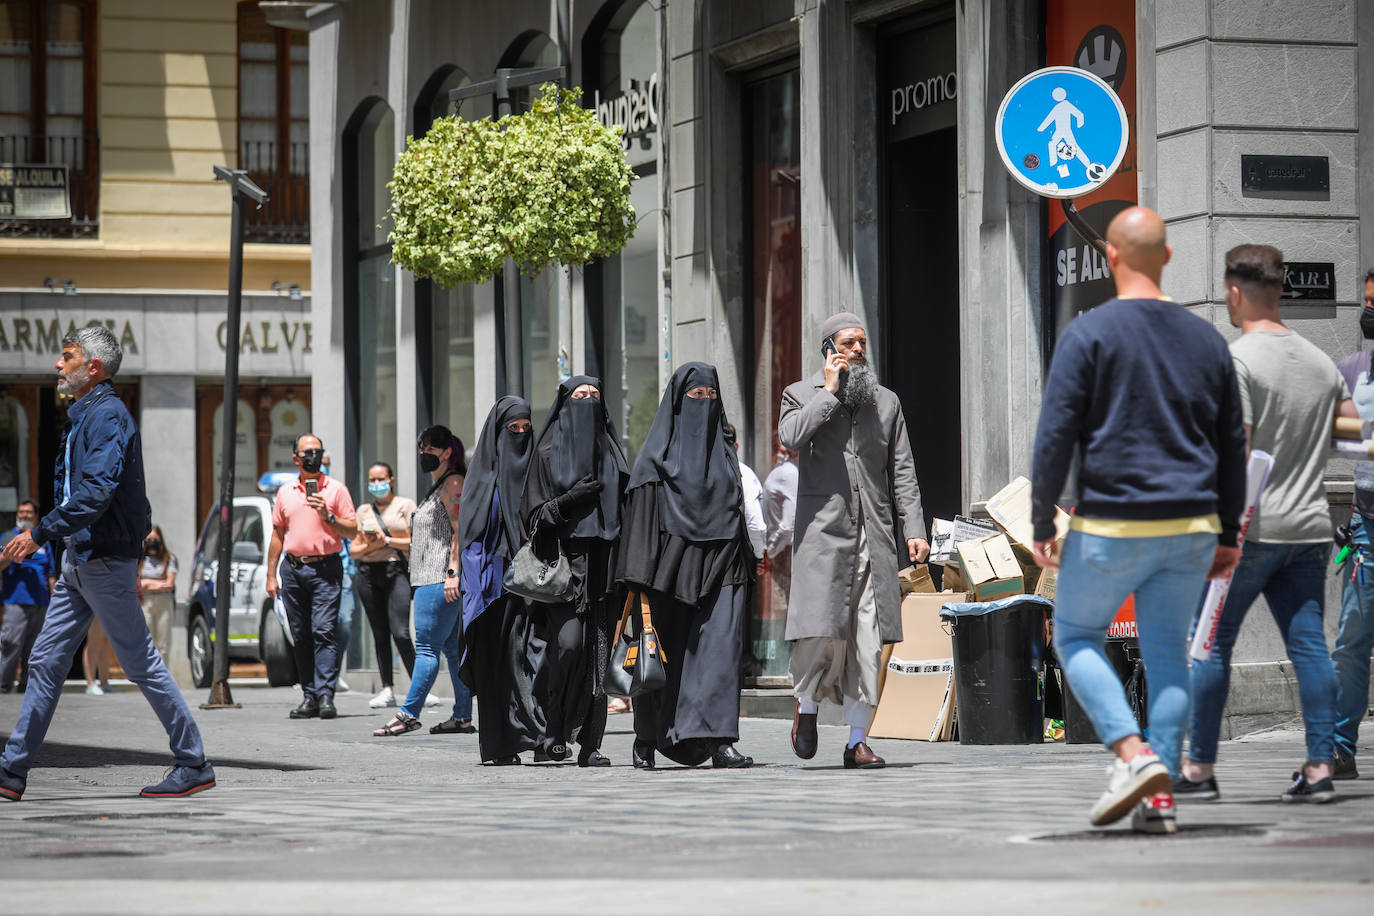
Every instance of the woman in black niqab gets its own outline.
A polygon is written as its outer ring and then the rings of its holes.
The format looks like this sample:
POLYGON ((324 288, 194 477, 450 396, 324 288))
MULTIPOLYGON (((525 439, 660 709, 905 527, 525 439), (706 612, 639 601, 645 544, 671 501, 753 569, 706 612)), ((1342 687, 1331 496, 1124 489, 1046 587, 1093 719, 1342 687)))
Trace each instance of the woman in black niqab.
POLYGON ((545 557, 559 549, 568 559, 575 586, 575 597, 568 603, 533 603, 532 610, 548 647, 536 687, 543 706, 546 730, 541 756, 560 761, 569 755, 568 743, 578 741, 580 766, 607 766, 610 762, 599 750, 606 723, 605 669, 608 662, 616 549, 621 529, 620 499, 629 473, 615 428, 600 397, 600 379, 577 375, 562 382, 536 446, 525 485, 522 515, 533 534, 535 550, 545 557))
POLYGON ((471 459, 459 514, 460 559, 463 594, 463 624, 461 676, 478 699, 481 725, 478 736, 482 761, 496 765, 519 764, 519 753, 538 747, 544 730, 543 712, 534 696, 535 680, 544 655, 544 643, 535 630, 527 604, 517 596, 504 593, 502 582, 507 564, 525 540, 520 506, 533 447, 529 402, 509 395, 498 400, 487 417, 471 459))
POLYGON ((655 750, 684 765, 695 766, 711 759, 715 767, 748 767, 753 761, 732 747, 738 739, 740 669, 749 592, 755 563, 747 542, 738 459, 724 435, 725 417, 715 367, 702 363, 686 363, 674 373, 635 466, 625 504, 618 576, 630 589, 647 595, 666 659, 668 682, 663 689, 639 696, 634 701, 636 739, 633 762, 637 768, 653 768, 655 750))

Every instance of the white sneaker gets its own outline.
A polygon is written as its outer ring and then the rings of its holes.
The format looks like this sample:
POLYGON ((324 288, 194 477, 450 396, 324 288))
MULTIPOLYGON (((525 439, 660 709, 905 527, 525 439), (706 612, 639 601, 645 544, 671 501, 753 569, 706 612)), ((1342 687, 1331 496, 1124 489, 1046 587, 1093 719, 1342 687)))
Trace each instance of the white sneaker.
POLYGON ((92 684, 86 688, 85 694, 93 696, 101 696, 105 694, 105 691, 97 684, 92 684))
POLYGON ((1110 780, 1106 790, 1092 809, 1090 819, 1093 826, 1103 826, 1114 822, 1128 814, 1140 799, 1160 793, 1168 793, 1173 783, 1167 769, 1154 752, 1144 747, 1129 763, 1116 759, 1108 769, 1110 780))
POLYGON ((391 687, 384 687, 378 694, 369 701, 369 707, 374 709, 391 708, 397 707, 398 703, 391 687))
POLYGON ((1132 828, 1135 832, 1149 834, 1173 834, 1177 833, 1176 811, 1172 795, 1167 793, 1159 793, 1153 796, 1140 799, 1132 812, 1132 828))
POLYGON ((442 703, 447 702, 453 702, 450 700, 446 700, 432 693, 428 693, 423 704, 427 707, 433 707, 438 706, 442 703))

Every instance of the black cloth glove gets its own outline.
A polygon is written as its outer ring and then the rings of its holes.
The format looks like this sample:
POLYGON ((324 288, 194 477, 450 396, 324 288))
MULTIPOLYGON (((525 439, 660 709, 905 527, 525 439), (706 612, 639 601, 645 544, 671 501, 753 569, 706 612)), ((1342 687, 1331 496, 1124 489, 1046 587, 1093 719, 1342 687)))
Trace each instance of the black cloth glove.
POLYGON ((568 492, 545 503, 539 512, 538 521, 540 525, 547 525, 561 528, 568 520, 569 516, 581 506, 594 501, 602 488, 601 482, 593 477, 587 477, 574 484, 568 492))

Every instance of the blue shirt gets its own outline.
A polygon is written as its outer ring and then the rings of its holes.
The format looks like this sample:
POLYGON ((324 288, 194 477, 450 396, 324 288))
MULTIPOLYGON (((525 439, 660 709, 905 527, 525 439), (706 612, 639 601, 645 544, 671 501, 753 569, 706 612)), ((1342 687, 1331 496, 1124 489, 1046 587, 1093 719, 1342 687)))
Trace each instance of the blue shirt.
MULTIPOLYGON (((0 604, 45 605, 49 603, 48 579, 56 577, 55 556, 50 544, 42 544, 34 555, 22 561, 8 565, 0 576, 0 604)), ((14 536, 22 532, 17 527, 11 531, 14 536)))
POLYGON ((1032 459, 1034 537, 1040 541, 1053 537, 1055 506, 1075 455, 1079 460, 1076 512, 1087 518, 1150 520, 1184 518, 1217 513, 1221 522, 1220 544, 1235 546, 1245 496, 1246 448, 1236 370, 1225 341, 1211 325, 1170 300, 1113 300, 1073 319, 1058 342, 1046 383, 1032 459))
POLYGON ((463 625, 465 629, 489 606, 502 595, 504 574, 509 560, 495 551, 501 524, 499 511, 500 499, 499 489, 494 487, 487 526, 481 538, 468 545, 460 554, 460 569, 463 611, 463 625))
POLYGON ((141 559, 144 539, 151 528, 151 510, 146 495, 140 433, 129 412, 114 391, 111 381, 102 381, 68 408, 69 425, 59 450, 54 485, 55 509, 40 520, 32 533, 36 543, 45 544, 59 538, 70 538, 74 566, 93 558, 141 559))

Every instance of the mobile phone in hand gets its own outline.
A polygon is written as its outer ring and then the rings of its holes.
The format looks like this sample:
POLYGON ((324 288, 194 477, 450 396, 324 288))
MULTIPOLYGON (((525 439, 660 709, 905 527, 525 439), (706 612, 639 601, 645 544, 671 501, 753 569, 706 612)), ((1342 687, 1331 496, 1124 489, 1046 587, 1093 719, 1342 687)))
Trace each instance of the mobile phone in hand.
POLYGON ((307 496, 308 497, 316 495, 318 488, 318 480, 314 478, 310 478, 305 481, 305 488, 307 496))
POLYGON ((823 342, 821 348, 823 359, 827 360, 831 354, 837 352, 837 348, 834 342, 833 336, 831 337, 827 337, 823 342))

